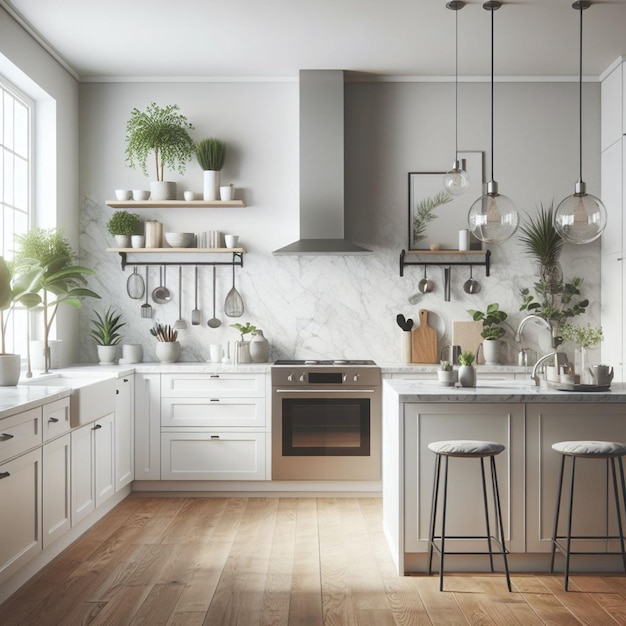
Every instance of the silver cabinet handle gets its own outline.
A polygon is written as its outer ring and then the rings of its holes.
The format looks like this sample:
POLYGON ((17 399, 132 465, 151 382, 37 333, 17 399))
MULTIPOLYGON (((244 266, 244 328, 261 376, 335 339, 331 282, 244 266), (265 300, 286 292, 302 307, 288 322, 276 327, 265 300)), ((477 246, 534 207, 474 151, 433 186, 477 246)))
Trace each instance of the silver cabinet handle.
POLYGON ((2 433, 4 434, 0 435, 0 441, 7 441, 15 437, 14 436, 8 433, 2 433))
POLYGON ((213 439, 218 439, 220 438, 219 435, 211 435, 210 438, 213 439))
POLYGON ((220 378, 220 375, 216 374, 212 374, 214 375, 210 375, 210 378, 220 378))
POLYGON ((59 419, 54 417, 50 417, 48 422, 55 423, 59 422, 59 419))
POLYGON ((218 398, 212 398, 211 397, 210 402, 220 402, 220 399, 218 398))
POLYGON ((97 430, 102 428, 102 425, 100 424, 96 424, 93 428, 92 430, 97 430))

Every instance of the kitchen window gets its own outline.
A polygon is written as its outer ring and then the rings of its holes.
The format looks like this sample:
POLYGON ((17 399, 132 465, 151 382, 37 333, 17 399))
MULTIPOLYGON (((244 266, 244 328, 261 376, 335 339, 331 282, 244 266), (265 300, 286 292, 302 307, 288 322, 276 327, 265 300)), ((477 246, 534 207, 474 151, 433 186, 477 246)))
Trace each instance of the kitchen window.
MULTIPOLYGON (((33 138, 33 102, 10 83, 0 75, 0 255, 10 262, 14 257, 15 249, 15 235, 28 232, 31 221, 31 201, 33 138)), ((26 354, 25 334, 14 329, 23 329, 27 323, 27 313, 23 310, 16 310, 9 318, 7 329, 7 351, 26 354)))

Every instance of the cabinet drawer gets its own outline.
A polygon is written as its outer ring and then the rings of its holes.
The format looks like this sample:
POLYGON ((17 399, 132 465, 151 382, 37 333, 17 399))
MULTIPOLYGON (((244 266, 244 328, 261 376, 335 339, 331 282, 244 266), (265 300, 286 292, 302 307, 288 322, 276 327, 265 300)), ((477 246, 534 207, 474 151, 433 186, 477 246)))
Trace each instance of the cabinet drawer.
POLYGON ((162 459, 162 480, 265 480, 265 433, 227 433, 165 433, 161 435, 162 459))
POLYGON ((181 426, 232 427, 264 427, 266 422, 265 398, 242 398, 216 397, 211 399, 177 398, 163 398, 161 406, 161 423, 163 427, 181 426))
POLYGON ((186 398, 193 397, 266 397, 265 382, 266 378, 264 374, 247 374, 222 373, 218 374, 164 374, 161 381, 162 397, 182 397, 186 398))
POLYGON ((70 400, 69 397, 48 404, 43 407, 43 441, 46 442, 70 431, 70 400))
POLYGON ((24 452, 42 443, 42 408, 38 407, 1 420, 0 421, 0 463, 24 452))

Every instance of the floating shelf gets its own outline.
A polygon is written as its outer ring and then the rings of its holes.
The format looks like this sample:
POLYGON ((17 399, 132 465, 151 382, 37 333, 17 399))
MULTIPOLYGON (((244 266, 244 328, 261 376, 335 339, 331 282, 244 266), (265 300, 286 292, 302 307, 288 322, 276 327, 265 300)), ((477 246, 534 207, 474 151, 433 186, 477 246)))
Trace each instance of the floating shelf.
POLYGON ((106 205, 115 209, 150 209, 173 208, 238 208, 245 207, 244 202, 239 200, 227 201, 205 201, 201 200, 193 201, 182 201, 178 200, 164 201, 138 201, 129 200, 125 201, 106 201, 106 205))
POLYGON ((128 264, 141 266, 152 265, 221 265, 238 266, 243 267, 243 255, 247 251, 243 248, 107 248, 106 252, 117 252, 121 258, 121 265, 123 270, 128 264), (153 261, 128 261, 128 254, 146 255, 157 254, 176 254, 232 254, 232 261, 226 261, 205 260, 199 261, 161 260, 153 261))
POLYGON ((490 258, 491 252, 488 250, 471 250, 467 251, 451 250, 439 250, 435 251, 427 250, 402 250, 400 254, 400 276, 404 276, 404 270, 405 266, 428 266, 432 265, 447 266, 485 266, 486 277, 490 275, 490 258))

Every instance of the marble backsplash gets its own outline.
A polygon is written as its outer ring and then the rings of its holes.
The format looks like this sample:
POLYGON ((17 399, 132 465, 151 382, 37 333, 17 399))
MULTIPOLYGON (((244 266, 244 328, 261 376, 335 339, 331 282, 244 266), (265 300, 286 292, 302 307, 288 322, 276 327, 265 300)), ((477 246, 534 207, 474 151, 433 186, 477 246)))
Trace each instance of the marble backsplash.
MULTIPOLYGON (((422 272, 421 267, 406 267, 404 277, 399 277, 399 254, 403 244, 393 248, 373 242, 361 242, 374 251, 368 256, 272 256, 271 251, 258 251, 258 242, 241 240, 240 245, 252 251, 244 255, 244 266, 236 269, 236 284, 245 302, 245 314, 240 318, 227 318, 223 312, 224 299, 232 284, 231 266, 217 266, 217 316, 223 323, 218 329, 209 328, 206 322, 212 315, 212 270, 210 266, 200 266, 199 308, 202 312, 202 324, 191 326, 190 313, 194 306, 193 266, 183 266, 182 309, 188 328, 179 332, 183 361, 205 361, 209 359, 209 345, 237 340, 240 335, 229 324, 249 322, 263 330, 271 345, 271 358, 339 358, 372 359, 380 364, 399 362, 401 331, 396 322, 398 312, 417 320, 419 308, 435 313, 433 321, 440 331, 439 349, 450 343, 453 320, 471 320, 467 308, 484 309, 488 303, 497 302, 509 315, 502 351, 502 363, 514 363, 520 347, 529 347, 543 355, 550 347, 547 331, 527 326, 521 345, 514 342, 513 335, 524 313, 519 311, 521 287, 532 286, 534 266, 523 254, 520 244, 514 239, 492 249, 491 275, 486 278, 484 268, 475 268, 474 276, 482 286, 480 293, 473 295, 464 294, 463 284, 470 275, 467 267, 452 267, 451 302, 444 302, 443 268, 432 267, 428 274, 435 284, 434 292, 414 298, 422 272)), ((96 349, 88 334, 92 309, 104 310, 111 304, 122 312, 126 325, 123 329, 125 343, 142 343, 145 361, 155 361, 154 338, 148 333, 154 321, 173 324, 178 317, 178 265, 168 267, 167 285, 174 296, 168 304, 157 305, 150 299, 154 314, 152 320, 142 318, 140 307, 146 300, 133 300, 126 294, 126 281, 133 269, 132 263, 122 272, 119 255, 105 251, 114 244, 106 228, 107 213, 100 202, 83 197, 81 211, 80 262, 97 270, 89 286, 102 296, 101 302, 85 301, 81 313, 81 361, 96 362, 96 349)), ((591 303, 586 314, 576 321, 599 323, 599 246, 592 244, 587 246, 567 246, 563 254, 565 278, 583 277, 583 294, 591 303)), ((149 291, 158 286, 159 267, 151 266, 149 291)), ((185 257, 166 258, 172 263, 185 257)), ((224 260, 213 255, 206 260, 224 260)), ((139 265, 139 272, 145 276, 145 268, 139 265)))

